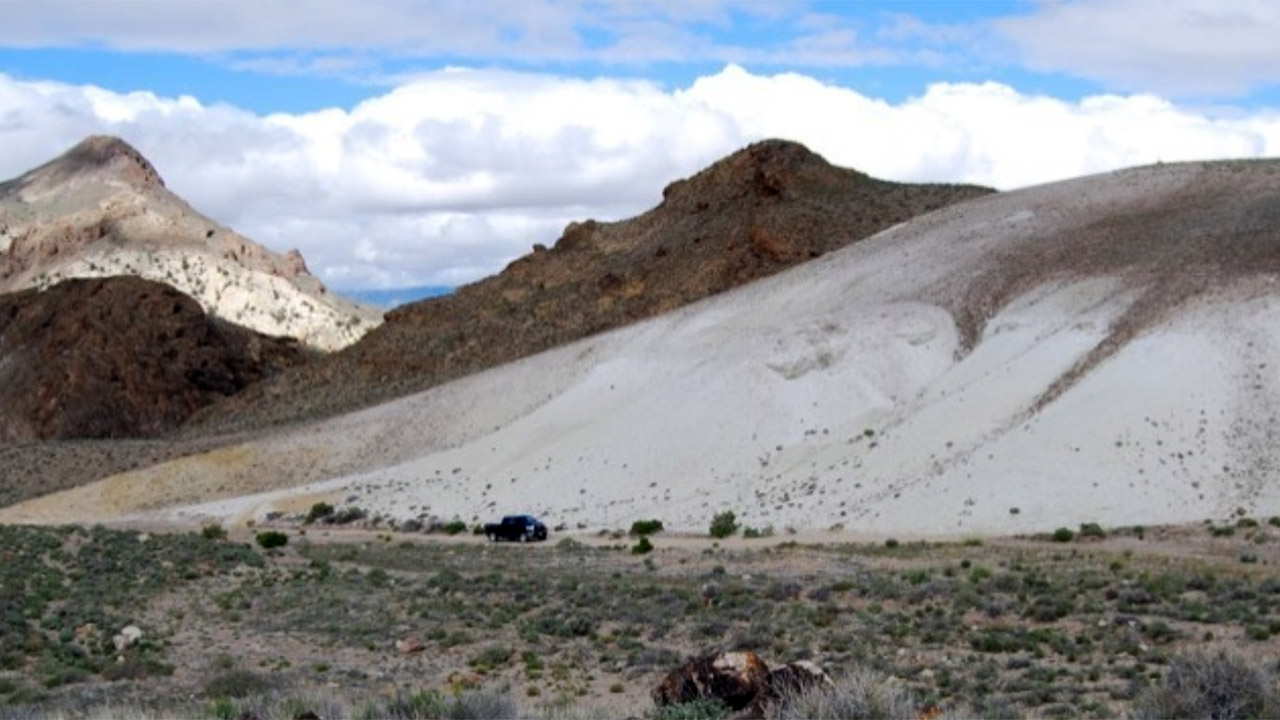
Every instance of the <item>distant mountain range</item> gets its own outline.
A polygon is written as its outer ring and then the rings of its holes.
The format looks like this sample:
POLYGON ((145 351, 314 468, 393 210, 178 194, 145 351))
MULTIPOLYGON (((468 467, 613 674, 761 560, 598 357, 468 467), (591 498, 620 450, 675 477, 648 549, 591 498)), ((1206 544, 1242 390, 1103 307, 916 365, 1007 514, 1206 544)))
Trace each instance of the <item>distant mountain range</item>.
POLYGON ((391 289, 374 289, 347 291, 342 293, 347 297, 358 302, 384 309, 391 309, 421 300, 450 294, 455 288, 448 286, 425 285, 391 289))

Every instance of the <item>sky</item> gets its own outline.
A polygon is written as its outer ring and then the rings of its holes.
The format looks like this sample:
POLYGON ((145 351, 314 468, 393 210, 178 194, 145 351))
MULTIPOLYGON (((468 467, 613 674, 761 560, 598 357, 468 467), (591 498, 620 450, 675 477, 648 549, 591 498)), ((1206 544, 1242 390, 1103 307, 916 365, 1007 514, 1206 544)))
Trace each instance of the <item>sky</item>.
POLYGON ((1159 161, 1280 156, 1280 3, 1270 0, 1165 0, 806 2, 799 0, 571 1, 250 0, 0 0, 0 178, 12 177, 50 159, 91 133, 120 135, 150 159, 171 188, 202 212, 277 251, 299 248, 314 273, 338 292, 465 283, 494 273, 538 243, 553 244, 569 221, 627 218, 659 203, 665 186, 756 140, 775 137, 798 141, 835 163, 891 180, 978 183, 1008 189, 1159 161))

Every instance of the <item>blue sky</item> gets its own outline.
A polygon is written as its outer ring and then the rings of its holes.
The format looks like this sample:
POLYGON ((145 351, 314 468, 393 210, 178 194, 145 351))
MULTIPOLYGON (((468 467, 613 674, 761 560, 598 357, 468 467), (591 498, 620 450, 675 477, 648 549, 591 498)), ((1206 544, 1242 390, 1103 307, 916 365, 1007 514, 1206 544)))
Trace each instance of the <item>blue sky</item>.
POLYGON ((831 160, 893 179, 979 182, 1007 188, 1160 160, 1276 155, 1280 148, 1280 4, 1269 0, 1078 0, 1070 2, 658 2, 219 1, 7 0, 0 10, 0 177, 16 175, 93 132, 119 134, 152 159, 170 186, 203 211, 277 250, 300 246, 313 271, 337 290, 457 284, 494 272, 537 242, 550 243, 572 219, 625 217, 657 203, 663 186, 754 140, 776 135, 802 141, 831 160))

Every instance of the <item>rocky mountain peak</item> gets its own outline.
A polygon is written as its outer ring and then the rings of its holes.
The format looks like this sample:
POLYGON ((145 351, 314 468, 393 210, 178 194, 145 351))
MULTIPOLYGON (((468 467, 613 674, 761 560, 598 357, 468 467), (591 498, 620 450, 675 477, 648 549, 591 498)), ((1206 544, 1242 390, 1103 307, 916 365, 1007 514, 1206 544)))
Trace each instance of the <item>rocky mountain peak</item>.
POLYGON ((16 190, 24 200, 54 192, 67 186, 98 183, 121 184, 140 190, 164 187, 164 182, 154 167, 137 149, 118 137, 103 135, 94 135, 85 139, 55 159, 29 172, 16 180, 16 190))
POLYGON ((866 177, 855 171, 835 167, 800 143, 776 138, 757 142, 724 158, 691 177, 671 183, 663 191, 664 203, 678 209, 691 203, 703 209, 716 197, 786 198, 811 186, 839 182, 850 177, 866 177))

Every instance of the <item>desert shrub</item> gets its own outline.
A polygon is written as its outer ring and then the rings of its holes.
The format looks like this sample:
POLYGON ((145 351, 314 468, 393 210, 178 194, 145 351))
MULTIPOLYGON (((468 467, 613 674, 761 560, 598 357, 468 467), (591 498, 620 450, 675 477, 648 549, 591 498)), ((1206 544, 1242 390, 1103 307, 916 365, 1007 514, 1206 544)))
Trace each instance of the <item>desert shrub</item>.
POLYGON ((511 658, 512 652, 508 647, 495 645, 487 647, 470 659, 468 664, 474 667, 497 668, 506 665, 511 658))
POLYGON ((331 522, 338 525, 345 525, 363 519, 367 516, 367 512, 361 508, 354 506, 348 506, 334 512, 331 519, 331 522))
POLYGON ((1080 537, 1106 538, 1106 531, 1096 522, 1085 523, 1080 525, 1079 532, 1080 537))
POLYGON ((271 549, 285 546, 288 542, 288 538, 285 533, 277 531, 266 531, 257 533, 255 539, 258 545, 265 549, 271 549))
POLYGON ((717 698, 703 698, 689 702, 659 707, 654 710, 652 714, 653 720, 717 720, 728 716, 730 708, 717 698))
POLYGON ((103 667, 101 675, 107 681, 125 680, 136 680, 151 676, 171 676, 175 670, 173 666, 151 657, 141 656, 126 657, 122 662, 109 663, 103 667))
POLYGON ((203 527, 200 534, 205 539, 213 541, 217 541, 225 539, 227 535, 226 531, 220 524, 210 524, 203 527))
POLYGON ((769 717, 775 720, 830 720, 850 718, 871 719, 884 718, 914 718, 919 716, 912 696, 902 686, 891 684, 883 675, 864 669, 860 669, 836 680, 833 687, 815 687, 795 692, 786 692, 772 708, 769 717))
POLYGON ((732 511, 725 511, 714 516, 710 524, 709 533, 713 538, 725 538, 734 534, 738 531, 739 525, 736 520, 736 514, 732 511))
POLYGON ((654 547, 647 536, 642 535, 637 543, 631 549, 631 553, 637 555, 647 554, 652 551, 654 547))
POLYGON ((455 695, 448 695, 435 691, 418 692, 411 694, 398 694, 391 700, 369 703, 359 717, 400 720, 474 720, 496 718, 514 718, 523 716, 517 703, 508 695, 486 690, 465 690, 455 695))
POLYGON ((444 532, 450 535, 456 535, 466 531, 468 527, 464 521, 455 518, 444 524, 442 528, 444 532))
POLYGON ((211 677, 204 683, 204 694, 211 698, 242 698, 252 695, 263 693, 270 689, 271 684, 268 678, 249 670, 239 669, 233 669, 217 673, 211 677))
POLYGON ((1053 542, 1064 543, 1070 542, 1075 538, 1075 533, 1068 528, 1060 527, 1054 531, 1051 537, 1053 542))
POLYGON ((1221 651, 1215 654, 1195 652, 1173 657, 1162 685, 1150 688, 1135 698, 1130 715, 1137 719, 1156 718, 1190 717, 1229 720, 1257 717, 1276 717, 1280 712, 1280 696, 1274 679, 1253 663, 1240 656, 1221 651))
POLYGON ((310 509, 304 521, 307 524, 311 524, 319 520, 329 519, 334 513, 334 507, 328 503, 322 502, 316 502, 310 509))
POLYGON ((751 539, 771 537, 774 535, 774 530, 772 526, 767 526, 762 529, 751 527, 745 527, 741 535, 745 538, 751 539))
POLYGON ((630 534, 634 536, 645 536, 661 532, 664 528, 661 520, 653 519, 649 520, 638 520, 633 523, 630 530, 630 534))

